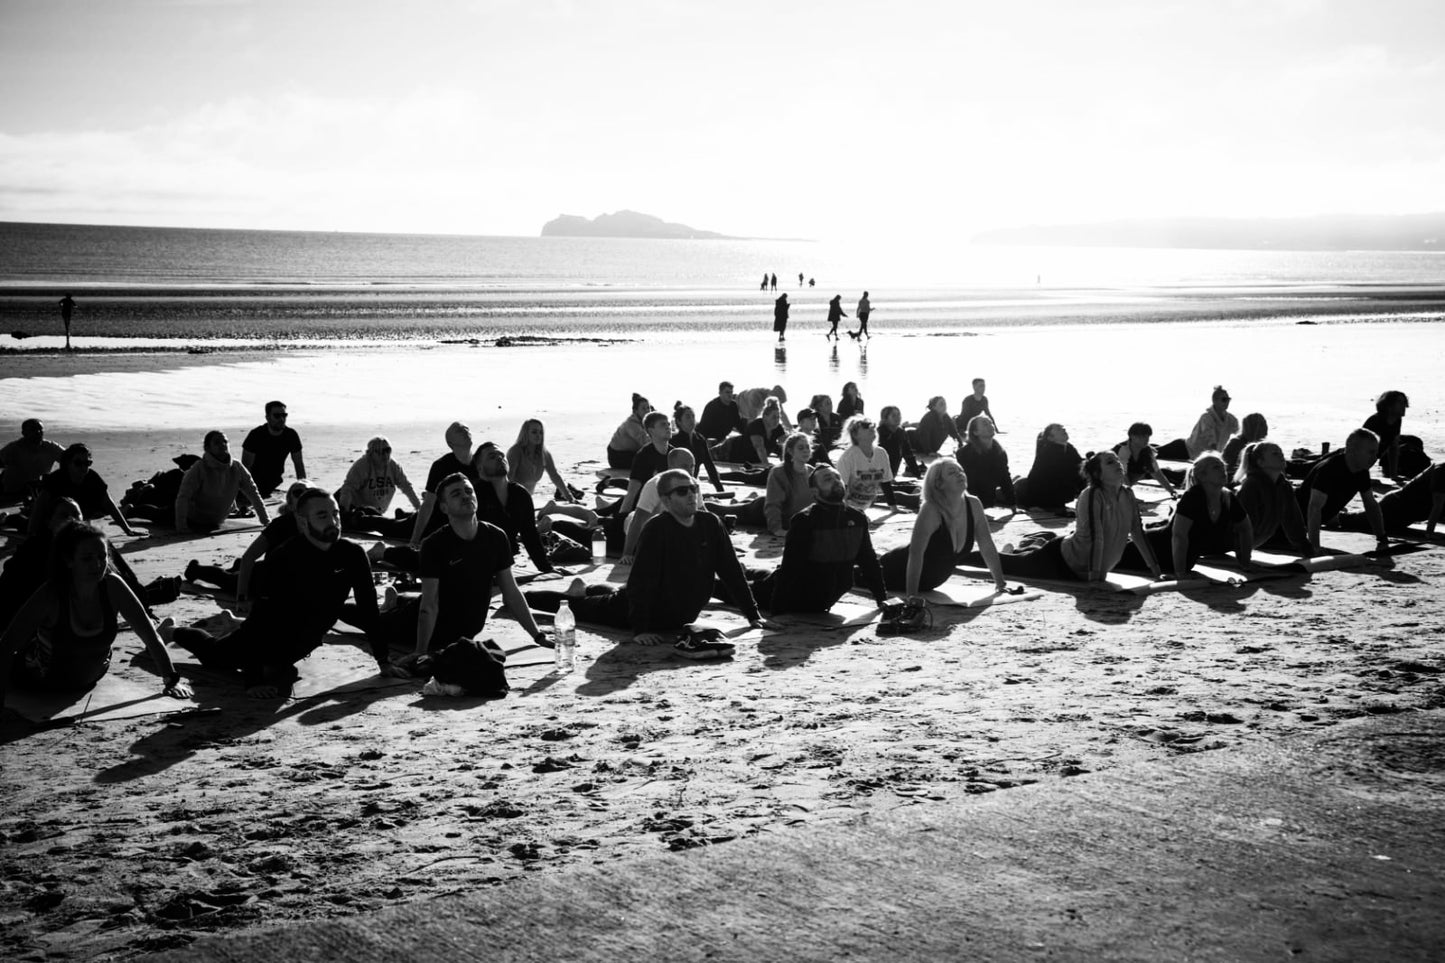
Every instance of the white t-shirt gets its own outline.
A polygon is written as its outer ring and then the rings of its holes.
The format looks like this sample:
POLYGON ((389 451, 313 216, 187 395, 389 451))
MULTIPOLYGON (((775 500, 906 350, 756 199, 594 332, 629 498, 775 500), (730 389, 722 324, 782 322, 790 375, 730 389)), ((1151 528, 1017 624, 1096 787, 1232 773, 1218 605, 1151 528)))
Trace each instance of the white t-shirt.
POLYGON ((881 490, 883 483, 892 481, 893 477, 887 453, 878 447, 874 448, 872 457, 865 456, 859 446, 855 445, 845 451, 837 460, 837 468, 846 488, 845 504, 864 512, 872 503, 881 490))

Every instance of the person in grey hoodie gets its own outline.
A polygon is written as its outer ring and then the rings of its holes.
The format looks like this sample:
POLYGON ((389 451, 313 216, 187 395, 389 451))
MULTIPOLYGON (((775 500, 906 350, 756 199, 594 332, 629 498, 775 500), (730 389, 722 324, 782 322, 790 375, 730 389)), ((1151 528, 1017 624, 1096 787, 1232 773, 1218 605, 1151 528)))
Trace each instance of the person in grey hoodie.
POLYGON ((227 435, 214 429, 204 437, 202 459, 190 467, 182 478, 175 506, 175 524, 178 531, 214 531, 231 515, 238 492, 245 494, 259 522, 264 526, 270 522, 264 503, 248 470, 231 456, 227 435))

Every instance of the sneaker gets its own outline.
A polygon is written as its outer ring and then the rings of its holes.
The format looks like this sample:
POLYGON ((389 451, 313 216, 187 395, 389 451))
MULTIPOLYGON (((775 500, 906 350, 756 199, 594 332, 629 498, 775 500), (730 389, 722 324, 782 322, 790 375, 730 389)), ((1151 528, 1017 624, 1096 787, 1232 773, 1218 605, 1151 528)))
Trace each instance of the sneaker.
POLYGON ((916 634, 932 627, 932 617, 926 605, 920 601, 910 601, 905 603, 903 610, 896 618, 880 623, 877 634, 887 636, 916 634))
POLYGON ((735 645, 718 641, 720 634, 715 629, 697 632, 686 631, 674 646, 674 652, 679 656, 692 660, 716 659, 730 657, 735 651, 735 645))

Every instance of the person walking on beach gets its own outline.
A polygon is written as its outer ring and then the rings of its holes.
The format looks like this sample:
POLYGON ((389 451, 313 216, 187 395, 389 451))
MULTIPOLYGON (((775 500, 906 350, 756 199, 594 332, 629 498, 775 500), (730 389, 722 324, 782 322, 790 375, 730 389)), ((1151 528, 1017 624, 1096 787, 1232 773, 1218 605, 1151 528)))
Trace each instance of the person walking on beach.
POLYGON ((871 313, 871 306, 869 300, 869 292, 865 291, 857 304, 856 315, 860 325, 858 331, 849 331, 850 338, 856 341, 863 337, 868 337, 871 341, 871 335, 868 331, 868 320, 871 313))
POLYGON ((784 342, 789 313, 789 304, 786 291, 775 301, 773 330, 778 334, 778 342, 784 342))
POLYGON ((777 276, 775 273, 770 275, 770 287, 772 291, 777 291, 777 276))
POLYGON ((837 329, 840 321, 846 314, 841 307, 841 295, 837 295, 830 300, 827 318, 830 328, 824 338, 830 338, 836 341, 838 337, 837 329))
POLYGON ((760 286, 760 290, 765 291, 768 289, 769 275, 766 273, 764 273, 760 286))
POLYGON ((65 332, 65 351, 72 350, 70 337, 73 311, 76 303, 70 294, 66 293, 59 302, 61 315, 65 332))
POLYGON ((800 272, 798 276, 800 289, 804 286, 804 273, 800 272))
POLYGON ((302 443, 298 433, 287 425, 288 412, 286 405, 280 401, 270 401, 265 406, 265 423, 251 430, 243 443, 242 465, 250 472, 257 488, 263 496, 269 496, 279 487, 283 478, 285 458, 291 455, 297 479, 307 478, 302 455, 302 443))

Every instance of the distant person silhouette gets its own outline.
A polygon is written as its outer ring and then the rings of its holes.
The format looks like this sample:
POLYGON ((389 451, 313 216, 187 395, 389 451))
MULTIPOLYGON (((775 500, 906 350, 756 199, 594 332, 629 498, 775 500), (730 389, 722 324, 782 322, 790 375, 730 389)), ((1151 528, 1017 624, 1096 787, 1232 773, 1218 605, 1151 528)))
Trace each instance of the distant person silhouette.
POLYGON ((798 276, 799 280, 799 285, 801 289, 804 285, 804 275, 801 271, 798 276))
POLYGON ((777 276, 775 273, 770 275, 770 284, 771 290, 776 291, 777 289, 777 276))
POLYGON ((841 295, 836 295, 830 300, 827 318, 830 328, 825 337, 836 341, 838 337, 837 329, 840 321, 846 314, 841 307, 841 295))
POLYGON ((760 285, 760 290, 764 291, 768 290, 769 276, 766 272, 762 277, 762 281, 760 285))
POLYGON ((815 278, 808 278, 808 287, 815 287, 815 278))
POLYGON ((774 331, 778 333, 778 342, 785 342, 785 335, 789 314, 789 304, 786 291, 775 300, 774 319, 774 331))
POLYGON ((868 331, 868 320, 871 313, 871 306, 869 300, 869 292, 865 291, 859 301, 856 310, 856 315, 860 325, 858 331, 848 331, 850 337, 856 341, 865 336, 872 338, 868 331))
POLYGON ((76 303, 68 292, 59 302, 60 309, 65 331, 65 350, 72 350, 70 337, 71 333, 71 324, 73 312, 76 303))

